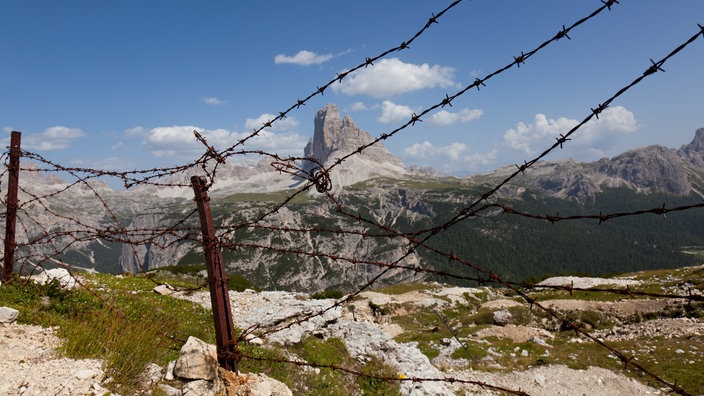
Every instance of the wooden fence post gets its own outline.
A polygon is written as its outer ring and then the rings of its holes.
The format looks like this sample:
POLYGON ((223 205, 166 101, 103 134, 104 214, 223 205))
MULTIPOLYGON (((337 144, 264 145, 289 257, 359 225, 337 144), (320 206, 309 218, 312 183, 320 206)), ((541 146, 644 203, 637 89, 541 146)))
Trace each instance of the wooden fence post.
POLYGON ((228 289, 226 281, 227 280, 221 251, 214 233, 214 227, 210 207, 210 200, 207 194, 206 178, 197 176, 193 176, 191 180, 199 213, 201 224, 204 254, 206 263, 216 337, 218 362, 220 366, 230 371, 237 372, 237 364, 238 358, 236 341, 233 336, 234 329, 228 289))
POLYGON ((8 167, 8 189, 6 203, 6 219, 3 262, 3 282, 9 281, 13 273, 14 259, 16 223, 16 219, 18 203, 18 183, 20 167, 21 143, 21 133, 13 130, 11 134, 10 151, 10 155, 8 167))

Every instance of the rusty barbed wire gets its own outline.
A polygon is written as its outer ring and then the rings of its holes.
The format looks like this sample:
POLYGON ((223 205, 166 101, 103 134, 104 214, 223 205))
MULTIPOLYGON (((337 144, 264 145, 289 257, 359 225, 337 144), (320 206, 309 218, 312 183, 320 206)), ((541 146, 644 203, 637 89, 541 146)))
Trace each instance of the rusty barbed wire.
MULTIPOLYGON (((651 75, 658 71, 662 71, 662 66, 666 61, 696 40, 700 35, 704 35, 704 27, 700 26, 700 31, 672 51, 659 62, 650 61, 653 65, 640 76, 619 91, 610 98, 591 112, 583 121, 568 132, 558 138, 556 143, 532 160, 528 161, 515 172, 494 188, 483 195, 472 204, 458 213, 455 217, 438 228, 433 229, 427 236, 419 241, 423 243, 442 230, 446 229, 462 220, 475 215, 471 210, 480 203, 487 199, 507 183, 518 175, 522 173, 557 147, 561 147, 577 129, 585 124, 594 117, 598 118, 598 114, 608 107, 610 103, 629 89, 639 83, 646 77, 651 75)), ((636 363, 631 365, 672 389, 675 393, 688 394, 682 388, 661 378, 636 363)), ((560 318, 550 310, 537 303, 524 293, 501 280, 501 284, 512 289, 533 306, 535 305, 565 322, 565 318, 560 318)), ((622 354, 586 333, 582 334, 608 349, 617 357, 627 364, 631 362, 622 354)), ((404 127, 413 124, 420 119, 418 115, 413 114, 412 118, 404 127)), ((497 274, 489 273, 489 277, 500 281, 497 274)), ((408 254, 412 253, 416 249, 411 247, 408 254)), ((393 267, 389 267, 381 273, 385 273, 393 267)), ((611 1, 606 5, 610 10, 611 1)), ((341 163, 339 159, 333 165, 341 163)), ((421 244, 416 241, 416 246, 421 244)), ((333 199, 329 193, 328 197, 333 199)), ((356 153, 362 151, 358 149, 356 153)), ((355 154, 351 153, 348 157, 355 154)), ((340 207, 338 203, 338 212, 340 207)))
POLYGON ((511 394, 525 396, 529 396, 529 394, 521 390, 516 390, 491 384, 481 381, 469 380, 453 377, 445 377, 439 378, 423 377, 387 376, 365 373, 361 371, 345 367, 332 364, 327 364, 313 363, 305 361, 282 358, 266 358, 245 353, 241 353, 242 357, 255 361, 271 363, 289 364, 299 366, 322 369, 328 369, 332 371, 338 371, 353 375, 360 378, 374 379, 386 382, 445 382, 469 385, 475 385, 485 389, 495 390, 511 394))
MULTIPOLYGON (((614 100, 647 77, 663 69, 664 63, 704 34, 702 25, 699 32, 658 62, 653 61, 643 74, 608 99, 591 110, 591 114, 573 129, 557 137, 555 143, 538 156, 520 166, 508 177, 468 205, 458 210, 451 220, 427 229, 403 232, 348 210, 344 204, 331 193, 330 171, 347 159, 415 124, 431 111, 451 105, 453 100, 474 88, 480 89, 491 78, 513 67, 518 68, 544 47, 564 37, 570 39, 571 30, 616 4, 616 0, 602 1, 603 5, 589 15, 566 27, 531 51, 513 57, 513 61, 483 78, 479 78, 453 95, 446 95, 442 101, 412 116, 406 124, 379 137, 326 167, 309 158, 284 157, 258 150, 235 150, 264 129, 318 95, 322 95, 328 87, 390 53, 406 49, 442 15, 462 0, 452 3, 440 13, 431 17, 424 27, 409 40, 341 74, 289 108, 248 136, 219 153, 199 132, 194 131, 194 136, 205 148, 204 154, 193 162, 183 165, 145 170, 117 171, 69 167, 50 161, 35 153, 22 150, 22 157, 44 164, 47 168, 22 168, 27 172, 53 172, 70 174, 75 180, 62 188, 40 195, 23 188, 23 192, 29 199, 23 201, 20 222, 26 235, 39 228, 39 233, 20 245, 26 247, 49 244, 50 254, 28 251, 22 263, 39 268, 46 262, 70 268, 58 259, 77 243, 95 240, 103 240, 135 246, 149 244, 160 247, 167 247, 180 242, 200 242, 196 226, 190 225, 195 209, 166 226, 151 228, 130 228, 121 224, 110 204, 90 183, 102 177, 114 177, 122 181, 126 189, 139 185, 151 185, 161 187, 183 187, 189 184, 162 180, 167 177, 198 169, 205 171, 210 184, 215 183, 217 168, 232 156, 252 154, 269 157, 275 170, 295 176, 308 183, 253 219, 220 228, 216 243, 221 248, 264 250, 327 259, 332 261, 375 266, 382 270, 346 297, 337 301, 320 313, 298 314, 267 325, 257 323, 240 333, 241 339, 250 334, 270 334, 303 322, 350 302, 357 296, 377 284, 389 271, 400 270, 504 286, 513 291, 532 307, 537 307, 579 334, 602 346, 626 365, 630 365, 679 394, 688 394, 684 389, 661 378, 636 362, 630 357, 591 335, 575 324, 528 295, 527 291, 541 288, 554 290, 616 293, 632 297, 641 296, 702 301, 704 297, 696 294, 683 295, 614 288, 576 288, 572 285, 550 286, 506 281, 498 274, 451 253, 444 252, 429 245, 428 240, 458 223, 490 209, 500 209, 503 213, 552 222, 581 219, 594 219, 600 222, 621 217, 648 214, 663 215, 670 212, 701 208, 704 203, 668 208, 664 206, 645 210, 594 215, 551 216, 519 212, 507 205, 484 203, 512 179, 523 173, 557 147, 561 148, 579 128, 605 110, 614 100), (398 238, 407 241, 409 247, 393 260, 373 260, 269 244, 230 241, 236 230, 261 229, 270 231, 306 234, 323 232, 339 235, 353 235, 363 238, 398 238), (337 214, 369 228, 278 227, 264 222, 287 205, 296 197, 314 187, 327 198, 337 214), (45 202, 81 186, 89 191, 115 225, 107 227, 91 225, 77 217, 54 210, 45 202), (415 253, 419 247, 459 265, 476 270, 478 275, 471 276, 415 265, 407 265, 402 262, 415 253), (73 224, 73 229, 49 230, 29 212, 33 203, 47 215, 73 224), (298 163, 316 165, 309 168, 298 163)), ((477 382, 451 378, 413 378, 408 381, 439 381, 469 383, 517 394, 525 393, 477 382)), ((342 370, 354 375, 364 375, 350 369, 328 366, 332 370, 342 370)), ((281 363, 304 364, 298 361, 281 361, 281 363)))

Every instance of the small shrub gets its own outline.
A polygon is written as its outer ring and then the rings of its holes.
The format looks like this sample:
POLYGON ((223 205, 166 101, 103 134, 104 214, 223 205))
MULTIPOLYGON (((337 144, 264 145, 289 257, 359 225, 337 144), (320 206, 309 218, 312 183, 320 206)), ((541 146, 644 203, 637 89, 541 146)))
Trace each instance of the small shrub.
POLYGON ((253 289, 251 290, 259 291, 259 289, 249 280, 239 275, 232 274, 227 276, 227 285, 229 290, 233 291, 242 292, 248 289, 253 289))
POLYGON ((357 380, 357 384, 361 388, 363 395, 387 395, 392 396, 401 395, 400 390, 400 385, 398 381, 385 380, 381 378, 387 378, 400 377, 399 374, 394 372, 390 367, 385 365, 375 358, 372 358, 363 368, 362 373, 370 377, 359 376, 357 380))
POLYGON ((475 344, 465 344, 464 347, 461 346, 454 351, 451 356, 454 359, 464 359, 473 360, 480 359, 488 355, 488 351, 475 344))
POLYGON ((338 299, 343 298, 344 294, 341 290, 335 289, 329 289, 322 292, 318 292, 311 295, 311 299, 338 299))
POLYGON ((516 306, 512 307, 509 307, 508 310, 511 314, 513 318, 511 322, 517 325, 529 325, 532 320, 532 312, 527 307, 521 306, 516 306))
POLYGON ((473 323, 476 325, 494 325, 494 316, 492 311, 488 310, 480 310, 480 311, 468 317, 466 321, 464 320, 461 322, 466 323, 473 323))
POLYGON ((378 315, 382 316, 387 315, 391 313, 391 308, 386 305, 380 305, 375 303, 371 301, 369 301, 369 307, 374 315, 378 315))
POLYGON ((539 356, 536 360, 534 364, 539 366, 542 365, 546 365, 550 364, 549 361, 549 359, 545 356, 539 356))

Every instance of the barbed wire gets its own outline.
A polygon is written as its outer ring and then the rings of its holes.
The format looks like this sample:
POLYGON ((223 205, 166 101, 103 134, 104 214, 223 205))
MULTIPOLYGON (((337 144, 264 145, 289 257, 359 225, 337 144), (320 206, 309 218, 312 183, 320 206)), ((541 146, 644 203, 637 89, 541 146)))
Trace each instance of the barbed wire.
MULTIPOLYGON (((75 245, 96 240, 108 241, 130 246, 139 270, 143 269, 135 247, 148 244, 165 249, 178 243, 202 244, 194 218, 195 208, 166 225, 152 228, 125 226, 110 203, 92 183, 103 177, 113 177, 122 181, 126 189, 141 185, 161 187, 189 187, 177 178, 188 172, 202 171, 206 174, 210 187, 214 183, 219 167, 233 156, 253 154, 269 158, 273 169, 307 182, 285 198, 252 217, 235 224, 218 227, 217 247, 233 250, 244 249, 291 254, 353 265, 366 265, 378 268, 378 272, 348 295, 317 312, 297 314, 267 324, 256 323, 239 333, 240 341, 252 334, 263 336, 275 333, 310 320, 351 302, 363 292, 372 288, 394 270, 506 287, 524 300, 531 308, 536 307, 582 336, 599 345, 623 362, 625 367, 631 366, 680 395, 690 394, 680 386, 662 378, 627 355, 589 333, 553 309, 543 305, 528 293, 539 288, 563 291, 604 292, 636 297, 650 297, 704 302, 704 297, 689 290, 687 294, 657 293, 629 288, 578 288, 573 285, 543 285, 508 281, 492 271, 455 254, 438 249, 429 244, 430 240, 458 223, 491 210, 535 220, 554 222, 576 220, 598 220, 600 224, 611 219, 648 214, 664 215, 670 212, 692 210, 704 207, 703 203, 671 207, 662 206, 643 210, 585 215, 541 215, 519 211, 506 204, 487 202, 505 185, 525 172, 551 152, 567 143, 579 129, 610 106, 612 102, 646 78, 660 71, 665 63, 704 34, 704 26, 698 32, 657 62, 651 59, 651 65, 639 76, 596 107, 576 126, 558 137, 554 143, 537 156, 521 165, 508 176, 465 206, 457 209, 449 220, 425 229, 402 231, 358 214, 331 192, 331 171, 348 159, 414 125, 430 112, 451 105, 454 100, 475 88, 485 87, 488 80, 514 67, 518 68, 545 47, 563 38, 571 39, 569 33, 605 10, 610 10, 618 0, 602 0, 602 6, 583 18, 560 30, 556 34, 533 49, 513 57, 513 61, 451 95, 446 94, 442 100, 412 115, 406 123, 325 166, 311 158, 285 157, 259 150, 236 150, 248 141, 336 83, 392 53, 407 49, 443 15, 462 1, 458 0, 432 16, 422 28, 406 41, 340 74, 288 108, 253 132, 224 150, 218 151, 199 132, 194 131, 195 139, 204 146, 204 153, 193 162, 181 165, 143 170, 121 171, 68 167, 47 159, 38 154, 22 150, 22 158, 41 163, 40 167, 24 167, 23 172, 61 173, 70 175, 74 181, 42 194, 27 188, 20 188, 25 197, 20 206, 20 225, 26 240, 16 245, 25 248, 20 265, 32 266, 32 272, 50 262, 71 270, 61 259, 75 245), (404 247, 385 259, 372 259, 275 244, 236 240, 235 235, 238 230, 259 230, 306 235, 324 233, 348 237, 402 240, 404 247), (330 228, 322 227, 281 227, 265 221, 314 187, 340 217, 358 226, 330 228), (62 196, 73 189, 84 189, 107 215, 109 225, 93 225, 77 216, 52 208, 49 202, 62 196), (406 262, 421 248, 456 265, 459 270, 470 268, 478 274, 474 276, 406 262), (38 216, 38 212, 70 225, 61 229, 47 228, 38 216), (43 250, 31 247, 48 246, 43 250)), ((395 378, 371 375, 343 367, 319 365, 288 359, 267 359, 274 362, 339 370, 357 376, 385 380, 421 382, 439 381, 469 384, 521 395, 527 393, 480 382, 447 377, 439 378, 395 378)), ((260 357, 242 355, 243 358, 265 361, 260 357)), ((0 159, 7 161, 7 153, 2 153, 0 159)), ((90 291, 90 285, 82 284, 90 291)))
POLYGON ((322 369, 328 369, 332 371, 338 371, 353 375, 360 378, 380 380, 386 382, 444 382, 478 386, 484 389, 490 389, 516 395, 529 396, 529 394, 521 390, 516 390, 491 384, 483 381, 469 380, 453 377, 431 378, 433 377, 423 377, 390 376, 386 376, 367 373, 338 365, 314 363, 300 360, 295 360, 283 358, 266 358, 249 354, 242 353, 241 356, 250 360, 269 363, 283 363, 298 366, 322 369))

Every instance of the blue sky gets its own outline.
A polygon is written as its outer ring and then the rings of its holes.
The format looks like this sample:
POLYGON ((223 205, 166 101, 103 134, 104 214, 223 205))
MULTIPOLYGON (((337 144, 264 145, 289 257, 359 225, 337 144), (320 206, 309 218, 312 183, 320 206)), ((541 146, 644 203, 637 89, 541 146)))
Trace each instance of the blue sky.
MULTIPOLYGON (((23 131, 23 148, 65 165, 117 170, 142 169, 190 162, 202 154, 202 148, 191 132, 196 128, 217 148, 226 148, 343 71, 409 39, 431 16, 446 7, 451 1, 359 1, 343 3, 330 1, 59 1, 9 0, 0 5, 0 126, 5 143, 11 130, 23 131)), ((432 166, 445 173, 461 176, 487 171, 532 158, 605 99, 638 76, 650 65, 650 58, 658 60, 695 33, 704 22, 704 0, 622 0, 612 8, 570 32, 571 40, 558 40, 521 65, 492 78, 480 91, 473 90, 454 100, 453 105, 385 141, 385 145, 408 165, 432 166)), ((567 1, 559 0, 463 0, 404 51, 394 53, 315 98, 245 147, 288 155, 302 155, 304 145, 312 135, 314 112, 332 102, 375 138, 404 124, 413 112, 419 112, 512 61, 522 51, 528 51, 601 6, 600 0, 567 1)), ((704 66, 704 39, 700 39, 664 65, 665 73, 656 73, 613 103, 611 108, 548 159, 568 158, 589 161, 618 154, 627 149, 653 144, 677 148, 689 142, 698 128, 704 127, 704 66)))

